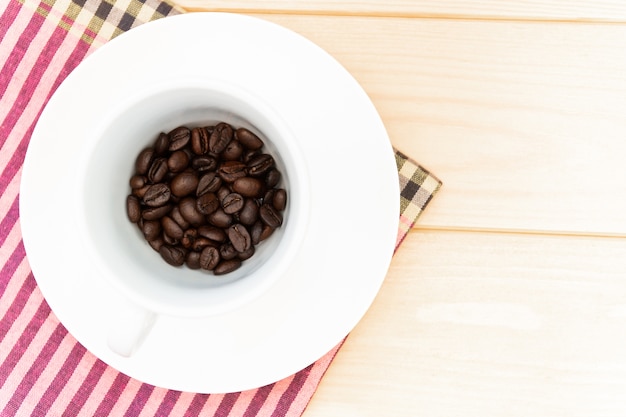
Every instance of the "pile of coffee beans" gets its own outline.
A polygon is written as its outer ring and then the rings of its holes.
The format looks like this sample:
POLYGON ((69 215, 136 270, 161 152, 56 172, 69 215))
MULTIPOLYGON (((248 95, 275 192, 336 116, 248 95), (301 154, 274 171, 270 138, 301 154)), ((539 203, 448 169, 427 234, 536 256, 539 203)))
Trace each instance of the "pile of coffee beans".
POLYGON ((137 225, 150 245, 170 265, 211 271, 216 275, 222 275, 233 271, 254 254, 256 245, 270 236, 274 230, 282 225, 287 196, 285 189, 279 187, 281 174, 277 169, 274 158, 263 150, 264 142, 250 130, 221 122, 207 127, 178 127, 168 133, 160 133, 152 146, 142 150, 136 158, 135 173, 129 180, 131 192, 127 197, 127 212, 129 220, 137 225))

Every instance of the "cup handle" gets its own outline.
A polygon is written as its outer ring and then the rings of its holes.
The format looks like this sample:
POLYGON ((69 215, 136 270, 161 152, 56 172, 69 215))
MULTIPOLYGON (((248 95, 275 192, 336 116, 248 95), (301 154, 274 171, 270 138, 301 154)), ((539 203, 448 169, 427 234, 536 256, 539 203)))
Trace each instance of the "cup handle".
POLYGON ((152 329, 157 319, 158 315, 137 305, 127 300, 122 304, 118 304, 110 320, 107 338, 107 344, 110 350, 123 357, 130 357, 139 349, 152 329))

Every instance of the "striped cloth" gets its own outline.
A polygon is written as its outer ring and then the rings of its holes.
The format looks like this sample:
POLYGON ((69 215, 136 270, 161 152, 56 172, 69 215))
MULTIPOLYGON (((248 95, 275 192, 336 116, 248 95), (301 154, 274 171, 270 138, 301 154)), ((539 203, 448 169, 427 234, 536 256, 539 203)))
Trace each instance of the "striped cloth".
MULTIPOLYGON (((104 364, 75 340, 58 320, 41 295, 28 264, 21 238, 18 208, 18 195, 22 162, 35 124, 45 104, 64 78, 90 53, 113 37, 144 22, 182 12, 169 3, 155 0, 122 0, 115 2, 86 0, 0 0, 0 8, 0 266, 0 416, 56 415, 63 416, 301 416, 340 345, 316 362, 292 376, 267 386, 239 393, 208 395, 162 389, 135 380, 104 364)), ((400 179, 402 209, 396 249, 440 185, 440 181, 398 151, 396 157, 400 179)))

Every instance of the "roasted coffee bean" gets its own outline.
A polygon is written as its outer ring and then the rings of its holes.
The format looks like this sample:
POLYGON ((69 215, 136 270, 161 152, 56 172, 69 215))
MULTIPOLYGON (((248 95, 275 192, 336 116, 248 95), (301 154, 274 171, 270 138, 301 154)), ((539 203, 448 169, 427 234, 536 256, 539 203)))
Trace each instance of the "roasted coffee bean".
POLYGON ((181 172, 187 168, 189 164, 190 160, 189 156, 184 150, 179 150, 172 153, 167 160, 167 165, 170 172, 175 173, 181 172))
POLYGON ((186 257, 186 251, 179 247, 167 245, 162 245, 159 250, 159 252, 163 259, 169 264, 175 266, 180 266, 184 264, 186 257))
POLYGON ((223 275, 234 271, 241 266, 241 261, 237 259, 231 259, 229 260, 225 260, 221 262, 214 268, 213 273, 216 275, 223 275))
POLYGON ((144 176, 140 175, 134 175, 129 179, 129 184, 132 189, 138 189, 144 187, 146 184, 146 179, 144 176))
POLYGON ((243 152, 243 147, 238 140, 231 140, 227 146, 221 154, 222 159, 227 161, 230 160, 238 160, 241 156, 243 152))
POLYGON ((166 184, 160 183, 151 186, 147 189, 143 197, 143 203, 150 207, 158 207, 166 204, 170 200, 171 192, 169 188, 166 184))
POLYGON ((276 190, 273 197, 272 203, 274 207, 277 211, 283 211, 286 207, 286 201, 287 195, 285 190, 283 189, 276 189, 276 190))
POLYGON ((233 132, 232 128, 229 124, 223 123, 218 123, 215 127, 210 137, 209 142, 209 150, 214 153, 219 154, 224 151, 232 139, 233 137, 233 132))
POLYGON ((161 220, 162 227, 165 234, 170 237, 179 241, 183 238, 184 234, 182 229, 173 219, 168 216, 164 216, 161 220))
POLYGON ((147 178, 150 183, 154 184, 162 181, 168 173, 167 159, 163 158, 156 158, 152 163, 147 173, 147 178))
POLYGON ((218 242, 223 242, 226 240, 227 236, 224 230, 221 228, 216 227, 207 225, 203 225, 197 229, 199 235, 207 238, 213 241, 218 242))
POLYGON ((222 181, 220 177, 214 172, 210 172, 200 177, 196 191, 196 195, 200 196, 208 192, 216 192, 221 187, 222 181))
POLYGON ((214 212, 218 209, 220 205, 219 201, 217 197, 214 193, 206 193, 197 198, 196 203, 196 210, 205 215, 208 215, 214 212))
POLYGON ((169 138, 167 134, 162 132, 163 133, 160 133, 155 143, 154 148, 155 152, 159 155, 163 155, 164 154, 168 151, 169 145, 169 138))
POLYGON ((240 211, 244 205, 244 199, 241 194, 235 193, 230 193, 221 201, 221 205, 225 213, 229 214, 233 214, 240 211))
POLYGON ((195 170, 199 172, 213 171, 217 168, 218 162, 216 158, 212 156, 198 156, 193 158, 191 162, 191 167, 195 170))
POLYGON ((201 251, 199 259, 199 263, 202 268, 208 270, 213 270, 217 266, 220 261, 220 254, 218 249, 211 246, 207 246, 201 251))
POLYGON ((209 223, 215 226, 225 228, 229 227, 233 223, 233 219, 232 215, 227 214, 219 207, 217 210, 208 216, 209 223))
POLYGON ((154 155, 154 150, 151 148, 147 148, 142 150, 138 156, 136 160, 135 166, 136 174, 142 175, 146 174, 152 162, 154 155))
POLYGON ((249 249, 243 252, 240 252, 237 257, 242 261, 246 260, 250 258, 254 255, 255 251, 255 246, 253 245, 251 245, 249 249))
POLYGON ((277 227, 281 226, 283 220, 281 215, 271 204, 264 203, 259 210, 259 214, 262 221, 267 225, 273 228, 277 228, 277 227))
POLYGON ((259 237, 259 241, 263 241, 270 237, 273 233, 275 229, 276 228, 266 225, 264 225, 260 235, 259 237))
POLYGON ((202 127, 197 127, 191 130, 191 146, 194 153, 198 155, 202 155, 206 154, 209 150, 209 135, 206 129, 202 127))
POLYGON ((178 197, 183 197, 196 192, 199 180, 196 174, 192 172, 182 172, 174 177, 171 181, 171 185, 170 186, 172 194, 178 197))
POLYGON ((256 245, 260 243, 261 239, 261 235, 263 231, 264 226, 265 226, 261 220, 259 220, 253 224, 250 229, 250 233, 252 241, 253 244, 256 245))
POLYGON ((253 256, 256 244, 268 238, 283 223, 282 212, 288 203, 286 190, 277 188, 282 176, 276 167, 273 156, 263 152, 263 141, 254 133, 244 128, 234 131, 232 126, 223 122, 213 126, 189 128, 181 125, 167 133, 160 133, 151 147, 142 150, 135 161, 135 171, 129 180, 130 190, 126 203, 129 220, 135 223, 153 249, 159 252, 166 262, 176 266, 185 264, 191 269, 212 269, 216 276, 238 269, 242 262, 253 256))
POLYGON ((191 137, 191 131, 187 127, 181 126, 169 132, 169 151, 175 151, 181 149, 186 146, 189 142, 191 137))
POLYGON ((156 238, 148 241, 149 244, 152 248, 153 249, 158 252, 163 245, 165 244, 164 240, 160 237, 158 237, 156 238))
POLYGON ((201 268, 200 261, 200 253, 198 252, 190 251, 187 255, 187 257, 185 261, 185 264, 191 269, 199 269, 201 268))
POLYGON ((247 129, 243 128, 236 129, 235 136, 245 148, 252 150, 257 150, 261 148, 264 144, 262 140, 256 135, 247 129))
POLYGON ((192 228, 183 231, 183 236, 180 241, 181 245, 185 248, 188 249, 192 247, 195 242, 197 235, 197 230, 192 228))
MULTIPOLYGON (((174 206, 169 214, 172 219, 177 222, 182 229, 185 230, 190 227, 190 223, 183 217, 180 211, 180 207, 181 201, 178 205, 174 206)), ((191 201, 191 205, 195 208, 195 201, 191 201)), ((200 216, 199 222, 203 221, 202 215, 198 213, 200 216)))
POLYGON ((271 169, 266 175, 265 179, 266 185, 269 189, 270 188, 277 186, 280 181, 281 177, 281 176, 280 172, 276 169, 271 169))
POLYGON ((172 210, 173 206, 172 204, 167 204, 159 207, 149 208, 145 209, 141 214, 144 220, 157 220, 168 214, 172 210))
POLYGON ((220 256, 221 258, 226 260, 233 259, 237 257, 239 252, 238 252, 230 242, 228 242, 221 245, 220 244, 219 250, 220 256))
POLYGON ((200 237, 196 237, 191 247, 192 250, 198 252, 202 251, 205 247, 210 246, 217 247, 217 244, 216 244, 209 239, 201 236, 200 237))
POLYGON ((126 202, 127 204, 127 213, 129 220, 133 223, 137 223, 140 219, 142 214, 141 211, 141 207, 139 199, 133 195, 129 195, 126 202))
POLYGON ((258 197, 262 194, 264 190, 264 186, 263 182, 256 178, 250 177, 243 177, 235 180, 232 185, 232 189, 236 192, 246 197, 258 197))
POLYGON ((252 243, 250 235, 247 229, 241 224, 234 224, 228 228, 227 233, 230 240, 234 248, 240 253, 245 251, 249 249, 252 243))
POLYGON ((218 175, 225 181, 229 183, 233 182, 237 179, 246 176, 246 166, 243 162, 237 161, 227 161, 222 163, 218 169, 218 175))
POLYGON ((268 154, 261 154, 251 159, 247 164, 247 172, 252 176, 261 176, 269 171, 274 165, 274 160, 272 156, 268 154))
POLYGON ((153 240, 160 236, 162 229, 160 221, 144 221, 142 229, 145 238, 149 241, 153 240))
POLYGON ((249 198, 245 200, 244 205, 239 214, 239 218, 241 223, 245 225, 249 226, 253 224, 258 220, 258 216, 259 208, 257 202, 253 199, 249 198))
POLYGON ((196 205, 196 198, 188 197, 181 200, 178 206, 181 216, 190 224, 198 226, 204 223, 205 219, 204 215, 197 210, 196 205))

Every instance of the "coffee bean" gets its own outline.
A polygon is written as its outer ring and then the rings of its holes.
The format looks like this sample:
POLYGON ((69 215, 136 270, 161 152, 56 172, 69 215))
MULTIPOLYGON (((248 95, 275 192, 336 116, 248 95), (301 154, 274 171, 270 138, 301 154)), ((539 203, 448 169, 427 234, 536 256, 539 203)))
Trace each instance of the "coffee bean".
POLYGON ((225 260, 221 262, 215 267, 213 271, 215 275, 223 275, 234 271, 241 266, 241 261, 237 259, 232 259, 230 260, 225 260))
POLYGON ((141 214, 144 220, 157 220, 168 214, 172 210, 173 206, 172 204, 167 204, 159 207, 149 208, 145 209, 141 214))
MULTIPOLYGON (((196 198, 188 197, 181 200, 178 206, 180 213, 181 217, 190 224, 195 225, 201 225, 205 220, 203 214, 198 211, 196 207, 196 198)), ((179 221, 179 225, 184 226, 179 221)))
POLYGON ((159 250, 159 252, 163 259, 169 264, 175 266, 180 266, 184 264, 186 257, 186 251, 179 247, 167 245, 162 245, 159 250))
POLYGON ((218 209, 220 205, 219 201, 217 197, 214 193, 208 193, 204 194, 197 198, 196 203, 196 210, 205 215, 210 214, 214 212, 218 209))
POLYGON ((220 261, 220 254, 217 248, 209 246, 206 246, 200 254, 199 263, 202 268, 208 270, 213 270, 217 266, 220 261))
POLYGON ((190 140, 191 134, 190 130, 187 127, 181 126, 169 132, 169 142, 170 140, 169 149, 171 151, 175 151, 181 149, 187 145, 190 140))
POLYGON ((198 155, 202 155, 206 154, 209 150, 209 135, 206 129, 202 127, 198 127, 191 130, 191 146, 194 153, 198 155))
POLYGON ((229 183, 233 182, 237 179, 246 176, 246 166, 243 162, 237 161, 225 161, 218 169, 218 175, 225 181, 229 183))
POLYGON ((277 186, 280 181, 281 176, 280 172, 276 169, 271 169, 266 175, 265 180, 267 188, 271 188, 277 186))
POLYGON ((199 269, 201 268, 200 261, 200 252, 190 251, 187 255, 187 257, 185 261, 185 264, 191 269, 199 269))
POLYGON ((200 177, 196 191, 196 195, 200 196, 208 192, 215 192, 221 187, 222 181, 220 177, 214 172, 210 172, 200 177))
POLYGON ((250 235, 247 229, 241 224, 234 224, 228 228, 227 233, 230 240, 234 248, 240 253, 245 251, 249 249, 252 243, 250 235))
POLYGON ((198 178, 196 174, 192 172, 182 172, 174 177, 171 181, 171 185, 170 185, 172 194, 178 197, 183 197, 196 192, 198 184, 198 178))
POLYGON ((181 240, 185 234, 182 229, 173 219, 168 216, 164 216, 161 220, 162 227, 165 234, 170 237, 177 240, 181 240))
POLYGON ((274 208, 278 211, 282 211, 285 209, 286 205, 286 197, 287 199, 286 191, 283 189, 276 189, 276 190, 273 197, 272 203, 274 208))
POLYGON ((213 171, 217 168, 218 163, 216 158, 212 156, 199 156, 192 159, 191 163, 191 167, 198 172, 213 171))
POLYGON ((160 133, 155 143, 154 148, 155 152, 159 155, 162 155, 166 153, 169 147, 169 138, 167 134, 162 132, 163 133, 160 133))
POLYGON ((271 204, 264 203, 259 210, 259 214, 263 222, 267 225, 273 228, 277 228, 277 227, 281 226, 283 220, 281 215, 271 204))
POLYGON ((145 238, 149 241, 153 240, 160 236, 162 230, 160 221, 144 221, 142 230, 145 238))
POLYGON ((208 216, 209 223, 215 226, 225 228, 229 227, 233 221, 232 215, 227 214, 219 207, 217 210, 208 216))
POLYGON ((162 181, 168 173, 167 159, 163 158, 156 158, 152 163, 147 173, 147 178, 150 183, 154 184, 162 181))
MULTIPOLYGON (((174 206, 169 214, 172 219, 178 223, 180 227, 184 230, 190 227, 190 223, 183 217, 180 211, 180 206, 181 202, 180 201, 177 206, 174 206)), ((199 213, 197 214, 201 217, 197 222, 203 222, 203 216, 199 213)), ((191 206, 195 209, 195 202, 192 198, 191 206)))
POLYGON ((244 199, 241 194, 235 193, 230 193, 221 201, 221 205, 225 213, 232 214, 240 211, 243 207, 244 203, 244 199))
POLYGON ((245 200, 244 205, 239 214, 239 218, 241 223, 245 225, 249 226, 253 224, 258 220, 258 216, 259 208, 257 202, 253 199, 249 198, 245 200))
POLYGON ((146 179, 144 176, 140 175, 134 175, 129 179, 129 184, 132 189, 138 189, 144 187, 146 184, 146 179))
POLYGON ((233 131, 231 126, 225 123, 218 123, 215 127, 210 137, 209 142, 209 150, 214 153, 218 154, 225 150, 227 146, 233 138, 233 131))
POLYGON ((136 223, 140 220, 141 216, 141 208, 139 199, 133 195, 129 195, 127 198, 127 214, 129 219, 132 223, 136 223))
POLYGON ((250 160, 247 164, 247 170, 250 176, 261 176, 270 170, 274 165, 274 160, 272 156, 268 154, 262 154, 257 156, 250 160))
POLYGON ((171 172, 176 173, 180 172, 184 170, 188 167, 190 160, 188 155, 184 150, 180 150, 173 152, 170 156, 167 161, 167 165, 170 171, 171 172))
POLYGON ((227 146, 221 154, 222 159, 227 161, 232 160, 238 160, 241 156, 243 152, 243 148, 241 144, 238 140, 231 140, 227 146))
POLYGON ((221 122, 214 126, 188 128, 182 125, 166 133, 160 133, 151 147, 143 149, 135 159, 135 169, 129 181, 130 191, 126 201, 127 216, 140 230, 150 245, 167 263, 178 266, 185 264, 191 269, 213 270, 214 275, 224 274, 236 269, 255 253, 255 245, 269 237, 283 223, 282 212, 286 208, 287 192, 277 186, 282 180, 273 156, 263 152, 263 142, 256 134, 245 128, 234 130, 231 125, 221 122))
POLYGON ((263 182, 256 178, 250 177, 243 177, 235 180, 232 185, 233 191, 237 192, 246 197, 259 197, 262 193, 264 189, 264 185, 263 182))
POLYGON ((240 252, 237 257, 242 261, 246 260, 250 258, 254 255, 255 251, 255 246, 251 244, 250 248, 243 252, 240 252))
POLYGON ((151 163, 154 156, 154 150, 151 148, 146 148, 140 152, 136 160, 135 167, 136 173, 140 175, 146 174, 149 168, 151 163))
POLYGON ((237 257, 239 252, 238 252, 230 242, 229 242, 222 244, 219 248, 220 257, 225 260, 228 260, 233 259, 237 257))
POLYGON ((247 129, 243 128, 238 128, 235 133, 236 137, 241 143, 245 148, 252 150, 256 150, 261 148, 264 144, 262 140, 257 136, 253 133, 247 129))
POLYGON ((158 207, 166 204, 170 199, 171 193, 169 188, 166 184, 161 183, 150 186, 144 195, 143 200, 144 204, 151 207, 158 207))
POLYGON ((199 235, 207 238, 213 241, 218 242, 223 242, 226 240, 227 236, 222 228, 215 227, 207 225, 203 225, 197 229, 199 235))

